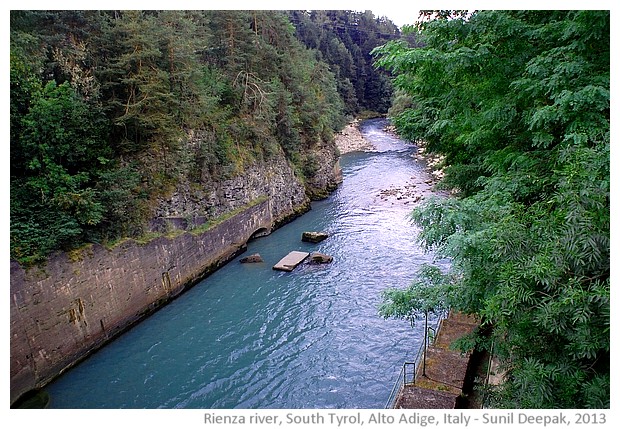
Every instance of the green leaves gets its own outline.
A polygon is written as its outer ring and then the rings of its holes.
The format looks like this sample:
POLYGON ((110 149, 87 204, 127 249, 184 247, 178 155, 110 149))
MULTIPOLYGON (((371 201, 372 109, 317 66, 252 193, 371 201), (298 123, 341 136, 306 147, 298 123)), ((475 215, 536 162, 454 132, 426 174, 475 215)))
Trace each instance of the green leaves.
POLYGON ((388 289, 383 292, 383 303, 379 309, 379 314, 386 318, 396 318, 408 320, 413 326, 416 320, 430 313, 439 315, 447 311, 451 307, 452 293, 450 283, 450 279, 443 274, 438 268, 430 265, 425 265, 419 270, 417 280, 405 290, 397 289, 388 289))
MULTIPOLYGON (((155 206, 184 181, 189 189, 210 187, 212 181, 236 174, 248 165, 284 153, 308 179, 319 169, 312 155, 317 145, 331 144, 333 130, 344 125, 343 106, 335 76, 316 52, 308 49, 295 37, 294 30, 285 12, 261 11, 15 11, 11 12, 11 155, 12 255, 20 260, 42 258, 54 250, 66 248, 84 240, 102 241, 143 232, 155 206)), ((341 85, 353 90, 350 80, 341 85)), ((352 74, 356 66, 351 62, 348 69, 352 74)), ((342 54, 342 43, 335 49, 342 54)))
MULTIPOLYGON (((447 156, 444 185, 460 191, 457 198, 430 200, 413 212, 412 218, 422 229, 418 239, 430 249, 453 261, 449 280, 432 289, 435 295, 450 296, 450 305, 455 309, 478 314, 492 328, 497 354, 508 370, 508 380, 495 393, 495 406, 520 407, 563 407, 576 408, 609 403, 609 273, 610 269, 609 154, 609 12, 514 12, 492 11, 475 13, 469 20, 438 20, 425 24, 423 36, 429 45, 420 50, 394 44, 375 50, 380 64, 396 73, 395 84, 411 98, 411 107, 393 120, 407 137, 427 140, 429 149, 447 156)), ((419 307, 427 292, 417 286, 399 297, 397 316, 419 307)), ((391 292, 386 303, 398 296, 391 292)))
POLYGON ((107 160, 111 152, 105 140, 105 133, 102 126, 105 122, 100 111, 82 101, 68 83, 58 85, 54 82, 50 82, 39 90, 33 90, 29 95, 29 109, 20 119, 14 118, 15 136, 11 143, 12 164, 11 169, 11 230, 12 256, 22 260, 32 258, 37 259, 56 249, 72 245, 82 239, 85 229, 98 225, 103 219, 104 208, 98 200, 97 191, 93 188, 92 175, 101 168, 101 160, 107 160))

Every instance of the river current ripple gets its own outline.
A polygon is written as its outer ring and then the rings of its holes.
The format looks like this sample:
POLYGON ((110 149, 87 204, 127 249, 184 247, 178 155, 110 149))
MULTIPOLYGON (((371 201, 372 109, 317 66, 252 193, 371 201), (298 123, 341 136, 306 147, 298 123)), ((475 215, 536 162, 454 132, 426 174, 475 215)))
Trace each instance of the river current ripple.
POLYGON ((419 265, 434 259, 415 243, 416 229, 409 221, 409 214, 416 202, 402 196, 397 190, 421 188, 428 176, 423 165, 414 159, 415 147, 382 131, 386 120, 368 120, 362 126, 362 132, 376 147, 376 151, 342 155, 344 182, 327 200, 314 203, 310 212, 266 237, 250 242, 247 254, 259 252, 266 262, 258 264, 243 264, 233 261, 47 386, 54 408, 382 408, 404 361, 413 359, 422 340, 422 325, 413 328, 406 321, 382 319, 378 313, 382 291, 388 287, 404 287, 411 283, 419 265), (320 251, 334 256, 334 263, 319 266, 303 265, 291 273, 273 271, 270 267, 291 250, 320 251), (328 231, 331 237, 319 244, 301 243, 301 232, 309 230, 328 231))

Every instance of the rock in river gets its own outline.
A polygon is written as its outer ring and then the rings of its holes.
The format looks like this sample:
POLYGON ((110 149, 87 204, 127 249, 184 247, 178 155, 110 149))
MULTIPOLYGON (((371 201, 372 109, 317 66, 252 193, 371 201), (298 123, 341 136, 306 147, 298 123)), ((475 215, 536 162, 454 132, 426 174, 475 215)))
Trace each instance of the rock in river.
POLYGON ((325 232, 303 232, 302 235, 302 241, 305 242, 317 243, 322 241, 328 238, 328 234, 325 232))
POLYGON ((330 263, 334 260, 332 256, 317 252, 314 252, 310 254, 310 263, 317 264, 321 264, 330 263))
POLYGON ((244 257, 240 259, 240 263, 257 263, 264 262, 263 259, 260 254, 256 253, 251 255, 244 257))

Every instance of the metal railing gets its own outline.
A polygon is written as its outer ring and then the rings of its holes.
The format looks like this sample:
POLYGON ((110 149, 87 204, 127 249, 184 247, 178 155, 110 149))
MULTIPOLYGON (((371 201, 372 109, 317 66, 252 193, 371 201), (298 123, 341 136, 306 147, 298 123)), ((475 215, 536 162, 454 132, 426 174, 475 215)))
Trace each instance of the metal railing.
POLYGON ((415 380, 417 372, 416 369, 420 365, 420 360, 425 352, 425 345, 427 349, 434 342, 437 337, 439 326, 442 320, 447 317, 448 312, 441 312, 438 316, 434 326, 428 327, 425 331, 425 337, 418 349, 415 359, 411 362, 404 362, 401 368, 401 370, 385 405, 385 409, 389 409, 394 407, 398 394, 403 386, 411 385, 415 384, 415 380), (408 372, 406 367, 413 366, 413 372, 410 372, 411 376, 410 381, 407 381, 407 376, 408 372), (432 341, 428 341, 429 335, 429 331, 432 331, 432 341))
POLYGON ((393 387, 391 391, 387 401, 384 408, 389 409, 393 408, 396 400, 397 395, 400 391, 404 381, 405 377, 405 367, 407 363, 406 361, 401 368, 401 370, 393 387))
POLYGON ((411 385, 415 384, 416 370, 416 362, 405 362, 403 365, 403 384, 404 386, 411 385), (410 379, 408 382, 408 376, 407 378, 408 373, 407 370, 408 366, 413 366, 413 371, 409 373, 410 375, 410 379))
POLYGON ((385 409, 393 408, 398 394, 403 386, 411 385, 415 384, 416 368, 417 365, 416 362, 404 362, 401 368, 398 378, 393 387, 387 402, 386 401, 385 409), (408 366, 413 366, 413 372, 408 372, 407 370, 408 366), (408 382, 408 374, 410 374, 410 379, 408 382))

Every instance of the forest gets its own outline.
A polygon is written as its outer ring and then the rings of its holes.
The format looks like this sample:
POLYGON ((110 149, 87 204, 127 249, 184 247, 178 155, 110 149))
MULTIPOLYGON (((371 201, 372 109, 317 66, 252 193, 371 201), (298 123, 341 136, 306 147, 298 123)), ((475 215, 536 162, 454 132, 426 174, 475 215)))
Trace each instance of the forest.
POLYGON ((282 151, 303 178, 314 174, 313 147, 320 141, 332 142, 334 133, 362 110, 387 111, 392 90, 386 73, 375 68, 369 50, 399 36, 397 26, 368 12, 326 11, 12 11, 10 31, 10 103, 11 257, 27 265, 42 261, 55 250, 68 250, 89 242, 109 243, 122 237, 136 237, 145 234, 155 198, 169 194, 181 177, 180 164, 192 162, 191 175, 197 179, 206 172, 217 177, 232 177, 255 159, 265 160, 282 151), (194 135, 201 136, 199 146, 189 142, 194 135))
POLYGON ((421 229, 419 240, 429 249, 453 261, 447 273, 432 265, 424 267, 410 288, 386 290, 381 311, 384 316, 411 319, 446 308, 481 316, 481 331, 461 341, 462 351, 474 348, 493 353, 499 360, 505 382, 488 392, 491 408, 610 408, 610 11, 481 11, 476 13, 441 11, 409 31, 420 31, 425 47, 413 49, 398 40, 374 50, 378 63, 393 73, 398 100, 390 112, 401 134, 414 141, 423 141, 429 151, 443 155, 445 174, 442 186, 453 191, 454 198, 430 200, 415 210, 411 218, 421 229))
POLYGON ((181 178, 180 163, 192 163, 192 175, 233 176, 254 160, 265 160, 282 153, 304 178, 314 172, 312 152, 318 142, 332 142, 334 133, 365 109, 388 114, 400 135, 441 157, 445 175, 439 186, 452 192, 452 198, 430 198, 413 211, 411 220, 420 228, 418 240, 439 257, 452 260, 449 271, 428 264, 410 287, 385 291, 380 315, 416 321, 420 316, 448 308, 481 317, 481 330, 459 342, 460 349, 491 352, 499 360, 504 382, 486 392, 491 408, 610 408, 610 11, 564 11, 428 11, 417 25, 398 29, 390 20, 375 18, 371 12, 329 11, 12 11, 10 27, 10 256, 25 266, 41 262, 53 252, 145 234, 155 199, 170 192, 181 178), (200 146, 188 143, 197 132, 202 136, 200 146))

